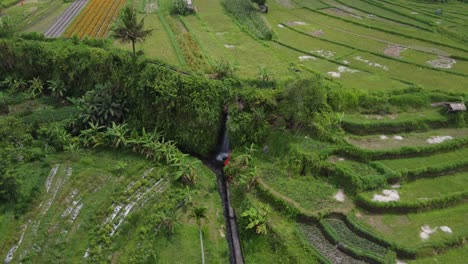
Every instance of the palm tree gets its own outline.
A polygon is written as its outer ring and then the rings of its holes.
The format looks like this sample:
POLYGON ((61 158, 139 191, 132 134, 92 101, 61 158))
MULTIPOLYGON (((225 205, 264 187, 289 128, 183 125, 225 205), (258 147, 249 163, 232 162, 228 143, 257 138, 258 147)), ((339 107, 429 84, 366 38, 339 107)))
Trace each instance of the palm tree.
POLYGON ((181 225, 180 220, 179 221, 180 216, 181 215, 177 214, 173 211, 166 212, 162 211, 157 214, 157 218, 158 217, 160 222, 159 227, 161 229, 166 232, 167 235, 170 236, 174 234, 176 229, 181 225))
POLYGON ((176 166, 178 170, 175 174, 175 180, 181 180, 182 183, 186 185, 194 186, 197 182, 198 176, 197 172, 193 163, 187 162, 186 163, 173 165, 175 168, 176 166))
POLYGON ((147 36, 151 34, 152 30, 144 30, 144 17, 137 21, 137 14, 135 10, 129 6, 123 7, 123 9, 118 19, 114 25, 112 30, 111 37, 118 39, 122 42, 126 43, 131 42, 132 44, 134 57, 136 56, 135 43, 138 41, 142 42, 147 36))
POLYGON ((190 215, 188 216, 191 218, 195 218, 195 220, 199 228, 199 233, 201 249, 202 257, 202 263, 205 264, 205 260, 203 244, 203 238, 201 228, 202 222, 203 224, 203 219, 206 219, 206 214, 207 208, 203 206, 194 206, 190 215))

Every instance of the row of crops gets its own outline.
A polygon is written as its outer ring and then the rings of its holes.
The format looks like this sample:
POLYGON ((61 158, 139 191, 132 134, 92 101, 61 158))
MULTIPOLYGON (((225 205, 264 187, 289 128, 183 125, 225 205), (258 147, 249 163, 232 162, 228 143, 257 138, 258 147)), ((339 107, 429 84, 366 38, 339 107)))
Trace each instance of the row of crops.
POLYGON ((80 39, 86 36, 88 37, 101 38, 105 37, 107 32, 109 31, 111 22, 116 18, 120 9, 124 4, 126 0, 92 0, 80 14, 69 28, 65 31, 64 36, 69 37, 76 35, 80 39))

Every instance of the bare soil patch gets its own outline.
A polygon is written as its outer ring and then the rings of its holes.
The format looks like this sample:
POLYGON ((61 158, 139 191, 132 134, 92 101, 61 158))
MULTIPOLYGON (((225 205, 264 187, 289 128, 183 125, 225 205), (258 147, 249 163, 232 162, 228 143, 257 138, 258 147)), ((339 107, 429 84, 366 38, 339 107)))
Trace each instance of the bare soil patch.
POLYGON ((319 37, 325 34, 325 31, 321 30, 316 30, 318 31, 315 31, 309 34, 315 37, 319 37))
POLYGON ((456 62, 456 60, 449 57, 439 55, 437 59, 431 61, 427 61, 430 65, 436 68, 440 68, 449 69, 453 67, 453 66, 456 62))
POLYGON ((402 52, 407 49, 406 48, 398 45, 393 44, 389 44, 385 50, 384 49, 384 54, 388 56, 396 57, 400 57, 401 52, 402 52))
POLYGON ((289 21, 291 22, 286 22, 286 24, 290 26, 301 25, 309 25, 305 22, 299 21, 289 21))
POLYGON ((327 74, 331 76, 336 78, 340 78, 343 73, 355 73, 360 71, 352 69, 351 69, 347 67, 343 66, 339 66, 336 72, 334 71, 327 72, 327 74))
POLYGON ((348 10, 344 10, 339 8, 328 8, 330 9, 326 9, 325 11, 332 14, 340 16, 348 16, 360 19, 362 19, 362 17, 358 15, 351 13, 355 10, 349 8, 345 8, 348 10))
POLYGON ((317 60, 317 58, 309 55, 302 55, 304 56, 300 56, 297 58, 301 61, 312 60, 317 60))

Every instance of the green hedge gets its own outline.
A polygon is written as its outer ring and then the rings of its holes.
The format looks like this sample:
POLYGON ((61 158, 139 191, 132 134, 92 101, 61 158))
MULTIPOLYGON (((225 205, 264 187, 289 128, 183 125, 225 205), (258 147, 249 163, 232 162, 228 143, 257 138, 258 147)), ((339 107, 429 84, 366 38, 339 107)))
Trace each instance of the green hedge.
POLYGON ((364 161, 374 160, 389 159, 406 158, 411 157, 431 155, 435 153, 439 153, 446 152, 456 149, 468 146, 468 137, 464 138, 460 138, 444 142, 444 143, 425 146, 414 146, 402 147, 397 149, 379 150, 369 150, 356 147, 352 145, 348 145, 342 148, 336 149, 333 154, 341 155, 364 161))
POLYGON ((359 122, 347 120, 342 120, 342 128, 348 132, 359 135, 365 135, 383 133, 397 133, 417 131, 426 131, 430 129, 444 128, 448 126, 449 120, 446 116, 433 116, 431 117, 423 118, 400 121, 390 120, 392 121, 369 122, 359 122))
POLYGON ((63 97, 81 97, 89 91, 94 90, 97 85, 104 85, 109 93, 116 97, 124 97, 128 113, 124 118, 131 128, 140 129, 144 126, 148 132, 156 128, 163 133, 165 138, 177 142, 178 146, 188 152, 207 155, 216 148, 223 108, 224 103, 231 97, 229 82, 212 81, 202 76, 181 74, 163 63, 157 64, 138 58, 133 58, 129 53, 111 48, 106 49, 91 47, 73 40, 38 41, 15 38, 13 39, 0 39, 0 76, 27 81, 38 77, 44 84, 51 80, 61 80, 68 89, 63 97))
POLYGON ((369 211, 381 213, 405 213, 418 212, 435 209, 448 207, 458 203, 464 202, 468 197, 468 191, 464 191, 425 200, 409 201, 378 202, 370 199, 363 194, 359 194, 356 198, 356 202, 358 206, 362 207, 369 211))

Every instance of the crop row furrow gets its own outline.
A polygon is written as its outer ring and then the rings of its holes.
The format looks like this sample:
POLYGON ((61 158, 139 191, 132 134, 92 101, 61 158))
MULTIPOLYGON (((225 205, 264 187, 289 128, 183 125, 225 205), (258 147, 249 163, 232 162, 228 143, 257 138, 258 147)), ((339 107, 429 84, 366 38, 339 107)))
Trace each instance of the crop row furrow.
POLYGON ((78 0, 68 7, 67 9, 56 21, 45 33, 45 36, 50 37, 58 37, 63 34, 63 33, 66 28, 79 13, 88 2, 88 0, 78 0))
POLYGON ((65 37, 70 37, 74 35, 81 39, 84 37, 100 38, 104 37, 108 30, 109 30, 110 24, 117 15, 120 9, 123 5, 125 1, 123 0, 114 1, 112 0, 92 0, 92 1, 79 16, 73 23, 66 32, 65 37))

